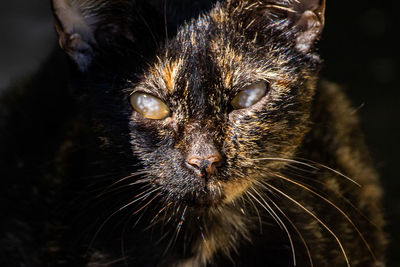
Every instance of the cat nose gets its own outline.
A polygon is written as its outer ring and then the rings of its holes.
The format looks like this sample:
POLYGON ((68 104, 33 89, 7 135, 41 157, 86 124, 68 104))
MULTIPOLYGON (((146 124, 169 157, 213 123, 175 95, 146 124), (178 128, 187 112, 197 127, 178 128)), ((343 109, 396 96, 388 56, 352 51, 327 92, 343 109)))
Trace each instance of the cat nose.
POLYGON ((187 160, 187 163, 194 168, 194 169, 199 176, 205 176, 209 177, 210 176, 216 172, 216 168, 220 166, 222 159, 221 155, 216 151, 212 155, 202 156, 204 157, 194 156, 189 156, 187 160))

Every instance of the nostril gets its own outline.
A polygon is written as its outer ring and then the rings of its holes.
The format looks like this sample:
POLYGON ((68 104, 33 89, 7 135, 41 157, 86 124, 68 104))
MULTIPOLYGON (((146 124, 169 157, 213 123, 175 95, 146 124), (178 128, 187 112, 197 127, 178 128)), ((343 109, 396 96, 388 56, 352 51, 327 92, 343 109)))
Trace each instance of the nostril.
POLYGON ((188 163, 193 166, 197 168, 200 168, 202 166, 204 159, 195 157, 191 157, 193 158, 188 159, 188 163))
POLYGON ((208 157, 206 160, 210 162, 210 164, 214 165, 218 165, 221 161, 221 156, 219 155, 215 155, 208 157))
POLYGON ((197 170, 200 171, 200 175, 202 175, 207 174, 208 176, 213 174, 214 172, 215 174, 216 168, 220 165, 222 158, 221 160, 221 156, 216 154, 217 155, 212 155, 207 157, 201 158, 203 157, 192 157, 187 160, 187 162, 197 170))

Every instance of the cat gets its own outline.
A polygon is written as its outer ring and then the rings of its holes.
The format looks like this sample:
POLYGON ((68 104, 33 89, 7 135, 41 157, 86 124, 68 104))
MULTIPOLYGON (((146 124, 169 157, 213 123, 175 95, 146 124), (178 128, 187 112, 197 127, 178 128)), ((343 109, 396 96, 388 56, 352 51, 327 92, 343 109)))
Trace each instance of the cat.
POLYGON ((317 52, 317 44, 324 26, 325 0, 236 0, 214 1, 51 0, 61 50, 57 48, 38 72, 7 91, 1 98, 0 123, 1 229, 0 266, 384 266, 386 242, 381 201, 382 192, 375 169, 363 141, 355 111, 340 88, 318 77, 322 62, 317 52))

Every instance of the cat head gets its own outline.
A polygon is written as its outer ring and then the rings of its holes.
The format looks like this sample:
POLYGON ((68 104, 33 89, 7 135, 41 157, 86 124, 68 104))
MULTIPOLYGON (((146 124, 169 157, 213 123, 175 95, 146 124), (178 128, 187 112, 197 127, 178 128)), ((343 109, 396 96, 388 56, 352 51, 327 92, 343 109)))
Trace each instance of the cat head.
MULTIPOLYGON (((131 140, 126 140, 132 147, 133 154, 139 158, 147 173, 146 181, 161 190, 166 199, 209 206, 229 203, 261 179, 273 179, 271 174, 278 172, 285 164, 264 160, 270 158, 290 159, 301 144, 309 126, 310 109, 319 67, 321 61, 315 51, 315 44, 324 26, 324 0, 273 0, 251 1, 228 0, 224 2, 218 2, 207 12, 185 23, 163 46, 152 59, 147 60, 145 67, 133 75, 138 79, 127 83, 127 98, 132 106, 128 108, 131 140)), ((137 44, 151 38, 151 29, 145 37, 139 34, 136 23, 141 15, 133 1, 77 0, 52 0, 61 46, 76 63, 81 72, 90 72, 93 64, 105 55, 127 55, 139 53, 137 44)), ((123 66, 138 64, 127 56, 123 66)))

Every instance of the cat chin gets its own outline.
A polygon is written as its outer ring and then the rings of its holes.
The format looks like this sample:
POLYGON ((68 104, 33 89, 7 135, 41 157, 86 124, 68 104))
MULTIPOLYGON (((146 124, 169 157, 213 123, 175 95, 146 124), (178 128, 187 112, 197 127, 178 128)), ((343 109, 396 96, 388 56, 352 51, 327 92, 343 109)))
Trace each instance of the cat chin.
POLYGON ((182 204, 191 210, 192 210, 192 213, 203 213, 207 211, 215 211, 220 209, 222 210, 224 206, 230 205, 235 202, 235 200, 241 197, 250 185, 250 183, 234 181, 222 182, 218 181, 217 183, 210 183, 205 187, 201 190, 196 192, 189 192, 185 194, 179 194, 178 190, 169 189, 165 188, 164 193, 167 202, 172 200, 178 204, 182 204))
POLYGON ((218 174, 214 174, 213 176, 206 178, 193 175, 182 178, 169 179, 165 177, 158 177, 152 180, 151 182, 155 188, 159 188, 162 193, 162 197, 165 203, 174 203, 194 210, 198 209, 202 211, 209 209, 218 209, 224 206, 234 204, 236 200, 243 196, 243 194, 252 186, 254 178, 248 177, 229 177, 229 178, 218 176, 218 174), (188 183, 184 186, 181 185, 184 179, 188 183))
POLYGON ((163 202, 168 203, 172 202, 178 206, 182 206, 186 207, 196 213, 224 206, 226 201, 226 197, 220 188, 218 191, 214 190, 211 191, 204 187, 203 190, 189 192, 183 193, 177 189, 173 189, 165 187, 162 194, 163 198, 163 202))
POLYGON ((184 204, 195 211, 198 210, 198 211, 202 212, 206 210, 216 208, 224 204, 224 199, 226 198, 222 195, 209 192, 200 192, 202 193, 198 193, 187 195, 189 196, 184 196, 181 200, 184 204))

